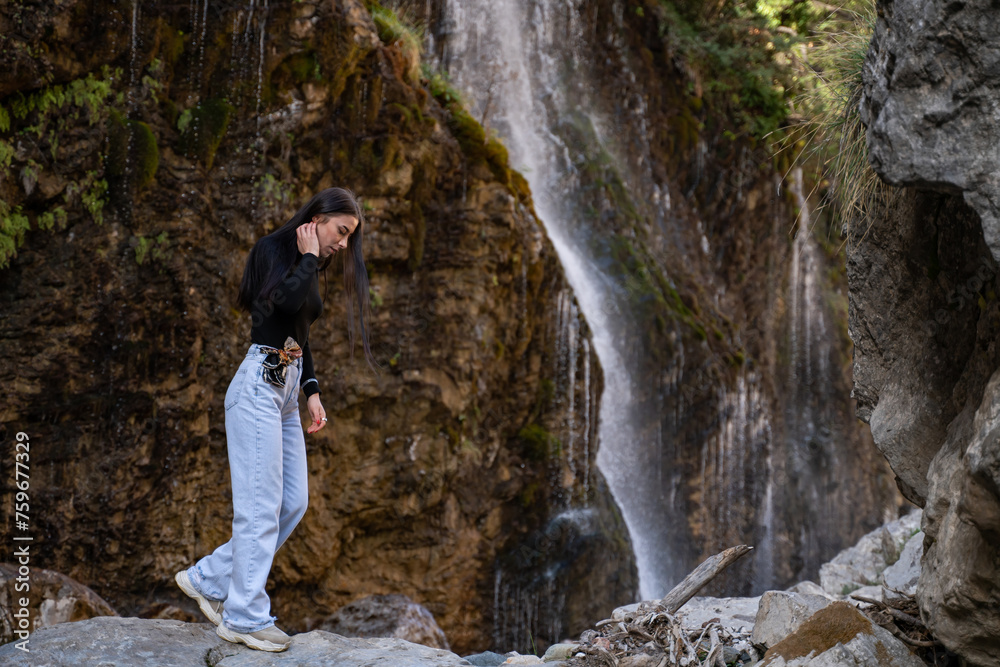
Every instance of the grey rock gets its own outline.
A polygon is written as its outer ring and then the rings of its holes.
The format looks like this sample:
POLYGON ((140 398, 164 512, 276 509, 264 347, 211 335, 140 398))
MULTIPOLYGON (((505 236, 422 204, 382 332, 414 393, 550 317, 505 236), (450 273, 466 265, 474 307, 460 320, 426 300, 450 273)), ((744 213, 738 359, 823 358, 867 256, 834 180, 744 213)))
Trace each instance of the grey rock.
POLYGON ((85 585, 63 574, 50 570, 31 567, 29 575, 29 591, 17 591, 18 565, 11 563, 0 563, 0 645, 17 638, 14 630, 19 628, 19 619, 12 615, 21 610, 20 599, 27 598, 27 618, 32 623, 28 631, 65 622, 82 620, 97 616, 116 616, 116 612, 106 601, 85 585))
POLYGON ((786 590, 793 593, 798 593, 806 595, 816 595, 828 597, 830 599, 836 599, 829 594, 819 585, 811 581, 802 581, 786 590))
POLYGON ((921 569, 921 559, 923 552, 924 532, 919 532, 907 541, 897 562, 886 568, 882 575, 883 591, 883 599, 897 599, 904 596, 914 597, 921 569))
POLYGON ((428 647, 393 638, 347 638, 323 631, 314 631, 293 636, 289 650, 281 653, 269 653, 236 647, 224 647, 228 653, 218 661, 213 660, 216 649, 210 653, 208 663, 212 667, 262 667, 288 665, 306 665, 314 667, 467 667, 470 663, 448 651, 428 647))
POLYGON ((984 237, 994 256, 1000 262, 1000 129, 995 118, 995 101, 1000 95, 1000 48, 1000 24, 995 6, 988 0, 955 3, 942 0, 884 0, 879 3, 879 17, 863 73, 865 85, 860 109, 867 131, 870 160, 877 173, 892 184, 926 187, 960 192, 982 220, 984 237))
POLYGON ((755 597, 725 598, 701 597, 694 597, 678 610, 677 616, 684 628, 699 628, 708 622, 718 618, 719 625, 735 633, 751 631, 753 627, 761 600, 759 596, 755 597))
POLYGON ((883 589, 881 585, 872 585, 870 586, 865 586, 851 592, 843 598, 858 606, 868 604, 857 599, 862 598, 879 601, 884 601, 883 589))
POLYGON ((571 658, 580 648, 580 644, 572 643, 559 643, 549 646, 542 657, 543 661, 550 662, 560 660, 565 660, 571 658))
MULTIPOLYGON (((321 667, 467 667, 471 664, 451 652, 388 638, 347 638, 321 631, 293 635, 289 649, 281 653, 265 653, 219 639, 212 625, 186 623, 175 620, 143 619, 128 617, 97 617, 88 620, 65 623, 43 628, 32 634, 29 643, 31 663, 34 667, 58 667, 72 665, 90 665, 96 667, 187 667, 206 664, 210 667, 285 665, 306 665, 321 667)), ((0 665, 23 657, 13 642, 0 647, 0 665)))
POLYGON ((641 605, 649 606, 650 605, 655 604, 655 601, 647 601, 643 602, 639 602, 633 603, 619 607, 613 610, 610 618, 616 621, 621 621, 625 619, 627 615, 635 613, 641 605))
POLYGON ((447 639, 431 612, 405 595, 394 594, 390 595, 374 595, 359 599, 340 608, 315 628, 348 637, 392 637, 435 648, 450 649, 447 639))
POLYGON ((905 516, 863 536, 856 545, 842 551, 829 562, 820 567, 820 577, 822 588, 828 595, 839 598, 843 598, 864 587, 880 584, 881 574, 898 555, 903 546, 915 531, 919 529, 921 517, 921 511, 914 511, 905 516))
POLYGON ((537 656, 531 655, 524 655, 514 652, 511 654, 507 654, 508 656, 502 664, 507 665, 538 665, 543 664, 543 660, 537 656))
POLYGON ((754 643, 769 647, 774 645, 797 630, 812 615, 832 602, 828 597, 819 595, 809 595, 780 591, 767 591, 761 597, 751 638, 754 643))
POLYGON ((662 660, 662 656, 657 656, 645 654, 638 654, 623 657, 619 663, 619 667, 657 667, 662 660))
POLYGON ((769 666, 778 667, 925 667, 925 663, 886 630, 874 624, 856 609, 846 602, 834 602, 817 612, 800 626, 796 632, 769 649, 765 655, 765 660, 769 666))
POLYGON ((475 667, 496 667, 500 665, 506 660, 507 656, 490 651, 486 652, 465 656, 465 660, 475 667))
MULTIPOLYGON (((215 628, 209 624, 195 624, 174 620, 159 620, 107 616, 44 627, 31 634, 28 645, 32 667, 53 667, 73 665, 114 666, 134 666, 187 667, 204 664, 209 651, 219 643, 224 643, 215 633, 215 628)), ((22 655, 13 642, 0 647, 0 663, 5 664, 22 655)))
MULTIPOLYGON (((1000 490, 987 470, 1000 438, 991 416, 998 393, 991 377, 1000 365, 997 341, 1000 318, 998 268, 984 237, 980 218, 961 196, 908 188, 896 192, 884 210, 852 231, 848 244, 849 332, 855 344, 854 389, 859 418, 872 420, 874 441, 895 471, 899 487, 911 501, 924 507, 922 522, 925 549, 916 593, 922 615, 936 638, 973 664, 1000 664, 1000 633, 996 609, 1000 607, 1000 490), (894 422, 892 428, 876 428, 880 413, 894 422)), ((963 45, 966 38, 946 24, 936 26, 942 37, 963 45)), ((924 4, 928 21, 938 13, 943 2, 932 0, 924 4)), ((883 15, 888 22, 903 5, 898 3, 883 15)), ((891 24, 876 34, 874 42, 881 40, 891 24)), ((970 143, 964 150, 979 151, 980 146, 970 143)), ((897 60, 893 67, 910 67, 897 60)))
POLYGON ((917 598, 922 614, 934 636, 949 648, 974 664, 989 665, 1000 664, 1000 559, 1000 491, 990 480, 981 466, 983 458, 1000 456, 1000 371, 996 371, 988 383, 975 415, 964 424, 962 416, 932 464, 925 527, 929 546, 923 556, 917 588, 917 598), (966 443, 965 457, 961 452, 966 443))

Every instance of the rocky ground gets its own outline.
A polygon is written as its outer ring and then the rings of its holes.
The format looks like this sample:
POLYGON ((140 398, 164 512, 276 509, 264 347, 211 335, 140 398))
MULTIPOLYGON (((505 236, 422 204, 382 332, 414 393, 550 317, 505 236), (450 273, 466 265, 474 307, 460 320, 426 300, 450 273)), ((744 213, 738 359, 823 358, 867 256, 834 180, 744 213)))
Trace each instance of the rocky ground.
MULTIPOLYGON (((320 629, 294 635, 287 653, 265 654, 220 640, 208 623, 102 616, 69 623, 42 612, 56 607, 82 609, 81 599, 89 601, 89 614, 115 613, 81 585, 67 585, 61 592, 51 586, 35 617, 45 625, 29 636, 32 665, 100 664, 109 665, 307 665, 426 667, 523 665, 546 664, 555 667, 748 667, 752 665, 899 667, 960 664, 932 638, 920 620, 914 597, 924 537, 919 510, 866 535, 853 547, 844 551, 821 569, 820 583, 802 582, 787 591, 770 591, 753 598, 693 598, 672 615, 656 600, 621 607, 577 639, 549 646, 542 656, 487 652, 462 657, 446 649, 447 642, 430 613, 402 596, 372 596, 340 610, 329 626, 353 638, 320 629)), ((0 647, 0 662, 19 656, 17 642, 11 642, 14 619, 5 611, 3 622, 5 646, 0 647)), ((6 580, 0 587, 4 610, 8 610, 13 576, 4 568, 6 580)))

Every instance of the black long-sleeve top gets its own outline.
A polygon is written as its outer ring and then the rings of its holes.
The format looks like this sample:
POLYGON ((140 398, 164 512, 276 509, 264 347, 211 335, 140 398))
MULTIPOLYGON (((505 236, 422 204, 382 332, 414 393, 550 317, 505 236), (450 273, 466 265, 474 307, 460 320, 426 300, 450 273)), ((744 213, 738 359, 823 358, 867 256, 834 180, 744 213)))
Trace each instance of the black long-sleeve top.
POLYGON ((316 378, 308 338, 310 325, 322 314, 323 304, 320 296, 317 265, 318 257, 310 252, 300 256, 297 266, 271 294, 271 307, 263 307, 252 315, 251 342, 283 350, 285 339, 291 335, 303 350, 300 386, 307 397, 320 391, 316 378))

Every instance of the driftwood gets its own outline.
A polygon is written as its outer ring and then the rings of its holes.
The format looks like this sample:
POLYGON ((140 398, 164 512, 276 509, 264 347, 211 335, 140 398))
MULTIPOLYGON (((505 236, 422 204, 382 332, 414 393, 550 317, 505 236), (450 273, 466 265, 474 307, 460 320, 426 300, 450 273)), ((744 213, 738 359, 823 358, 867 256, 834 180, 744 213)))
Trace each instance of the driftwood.
POLYGON ((673 614, 692 598, 706 585, 728 567, 753 550, 753 546, 739 545, 728 549, 707 559, 688 575, 658 602, 658 606, 664 608, 669 614, 673 614))

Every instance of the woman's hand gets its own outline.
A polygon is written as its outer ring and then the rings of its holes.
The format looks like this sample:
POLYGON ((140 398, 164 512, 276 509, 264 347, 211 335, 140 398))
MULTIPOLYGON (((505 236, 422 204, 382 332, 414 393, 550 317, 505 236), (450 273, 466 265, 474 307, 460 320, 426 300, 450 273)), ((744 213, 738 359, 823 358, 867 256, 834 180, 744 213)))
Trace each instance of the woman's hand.
POLYGON ((300 253, 303 254, 311 253, 319 258, 319 241, 316 229, 318 223, 310 222, 299 226, 296 230, 297 238, 297 246, 300 253))
POLYGON ((320 394, 316 393, 308 397, 307 404, 311 419, 311 423, 307 431, 310 435, 322 429, 326 426, 326 414, 320 399, 320 394))

